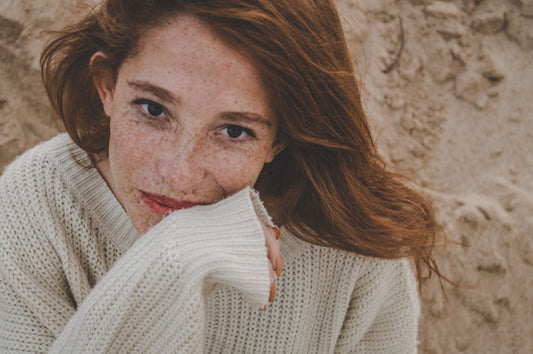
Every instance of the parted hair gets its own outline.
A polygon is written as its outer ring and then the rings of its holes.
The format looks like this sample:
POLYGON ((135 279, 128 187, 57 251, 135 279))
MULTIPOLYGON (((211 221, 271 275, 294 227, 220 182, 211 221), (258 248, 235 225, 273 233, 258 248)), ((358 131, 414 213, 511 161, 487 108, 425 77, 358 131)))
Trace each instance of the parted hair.
POLYGON ((377 151, 362 104, 360 91, 337 11, 332 0, 106 0, 77 23, 54 33, 42 52, 41 60, 42 78, 53 107, 61 118, 66 129, 76 144, 89 153, 93 162, 107 151, 109 139, 109 123, 92 80, 95 70, 108 69, 116 78, 124 59, 135 56, 142 33, 173 19, 177 13, 189 13, 204 21, 222 40, 251 56, 260 73, 273 112, 279 123, 277 139, 283 140, 287 147, 272 161, 264 167, 255 186, 277 223, 285 226, 298 237, 315 244, 386 259, 408 257, 414 260, 419 281, 435 272, 440 275, 432 254, 440 233, 431 208, 426 199, 411 187, 404 177, 388 170, 377 151), (90 66, 90 59, 97 50, 104 52, 106 57, 90 66))

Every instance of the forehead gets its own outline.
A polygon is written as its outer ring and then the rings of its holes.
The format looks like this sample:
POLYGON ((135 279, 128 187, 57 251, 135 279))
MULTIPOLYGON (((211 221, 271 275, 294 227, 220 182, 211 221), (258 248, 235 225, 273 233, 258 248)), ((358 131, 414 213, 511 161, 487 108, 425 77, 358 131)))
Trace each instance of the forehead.
POLYGON ((176 96, 190 96, 195 93, 215 99, 215 103, 222 103, 227 107, 230 100, 233 108, 242 110, 251 109, 259 111, 261 115, 270 116, 270 110, 260 73, 253 61, 242 51, 228 44, 217 35, 207 24, 196 17, 186 14, 179 14, 158 26, 147 31, 142 35, 135 55, 125 61, 119 72, 119 76, 125 76, 129 80, 149 82, 164 88, 170 92, 174 92, 176 96))
POLYGON ((178 61, 184 61, 191 58, 202 59, 201 61, 208 61, 213 58, 217 62, 221 62, 229 68, 231 68, 232 64, 237 63, 243 68, 258 75, 257 68, 252 57, 245 48, 240 48, 216 33, 207 23, 192 15, 184 13, 179 13, 164 21, 160 25, 146 30, 141 36, 137 48, 137 55, 145 51, 157 51, 161 56, 165 55, 173 57, 178 61))

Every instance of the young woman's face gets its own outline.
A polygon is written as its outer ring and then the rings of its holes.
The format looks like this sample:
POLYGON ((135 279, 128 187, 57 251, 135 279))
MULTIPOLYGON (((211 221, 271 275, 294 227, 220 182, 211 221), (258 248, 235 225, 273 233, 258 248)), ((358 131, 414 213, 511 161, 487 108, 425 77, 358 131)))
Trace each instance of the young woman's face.
MULTIPOLYGON (((94 79, 106 113, 110 118, 110 136, 108 158, 97 166, 126 211, 135 227, 140 233, 145 233, 171 211, 200 204, 210 204, 255 183, 265 163, 269 163, 282 148, 275 140, 277 122, 271 115, 265 92, 258 73, 251 61, 218 39, 206 25, 193 16, 181 15, 172 23, 150 31, 143 36, 136 56, 125 61, 120 68, 116 82, 104 73, 96 73, 94 79)), ((105 54, 96 52, 93 59, 105 54)))

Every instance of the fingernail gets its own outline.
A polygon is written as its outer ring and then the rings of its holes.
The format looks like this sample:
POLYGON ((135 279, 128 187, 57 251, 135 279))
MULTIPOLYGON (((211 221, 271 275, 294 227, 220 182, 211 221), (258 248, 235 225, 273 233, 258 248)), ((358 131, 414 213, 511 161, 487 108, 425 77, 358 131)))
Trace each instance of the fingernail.
POLYGON ((271 285, 270 292, 269 302, 272 303, 274 302, 276 295, 276 285, 274 281, 271 285))
POLYGON ((278 257, 276 261, 276 275, 278 278, 281 274, 283 265, 281 257, 278 257))
POLYGON ((280 228, 276 227, 273 227, 273 231, 274 230, 276 235, 275 236, 276 240, 279 240, 281 236, 282 233, 280 228))

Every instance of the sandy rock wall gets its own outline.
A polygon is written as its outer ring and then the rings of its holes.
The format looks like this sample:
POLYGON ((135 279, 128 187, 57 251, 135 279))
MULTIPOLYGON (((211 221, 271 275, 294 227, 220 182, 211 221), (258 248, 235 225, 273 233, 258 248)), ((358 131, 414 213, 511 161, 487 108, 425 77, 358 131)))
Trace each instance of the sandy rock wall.
MULTIPOLYGON (((430 281, 425 289, 420 330, 420 351, 426 353, 529 353, 533 351, 533 212, 533 113, 533 0, 339 0, 338 5, 345 24, 346 34, 360 78, 364 86, 365 103, 381 151, 392 167, 417 178, 434 203, 440 223, 454 244, 439 252, 441 270, 461 286, 448 288, 446 300, 437 283, 430 281)), ((40 81, 38 58, 46 29, 57 29, 88 9, 81 1, 53 0, 16 1, 4 0, 0 5, 0 170, 24 150, 55 135, 61 128, 48 103, 40 81)))
POLYGON ((51 109, 40 79, 39 58, 42 45, 47 37, 45 30, 59 29, 74 19, 76 15, 87 11, 87 7, 83 5, 81 1, 55 0, 38 0, 26 1, 4 0, 0 2, 0 170, 17 155, 41 141, 46 140, 56 135, 60 128, 60 124, 51 109))

